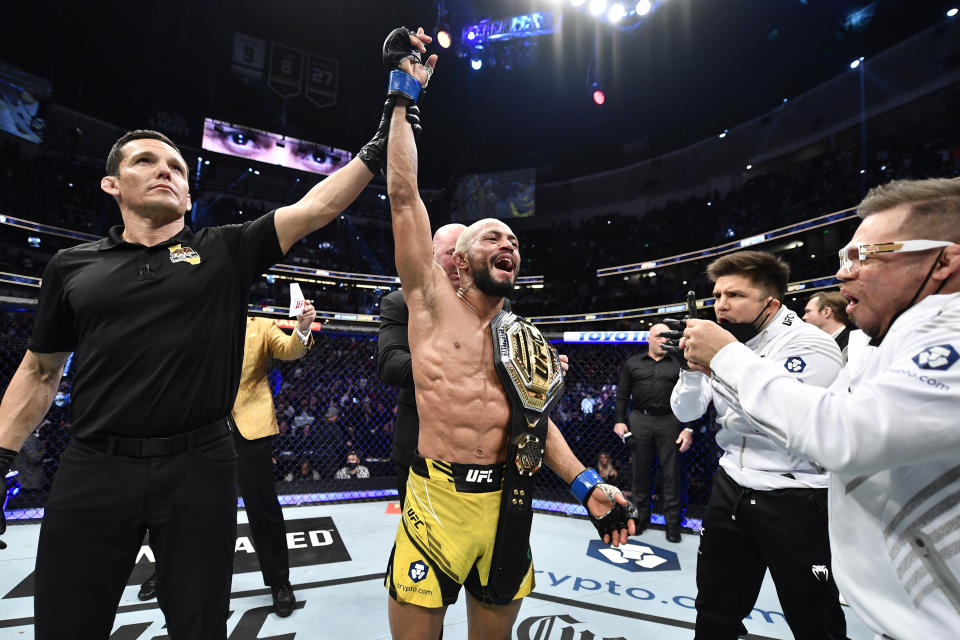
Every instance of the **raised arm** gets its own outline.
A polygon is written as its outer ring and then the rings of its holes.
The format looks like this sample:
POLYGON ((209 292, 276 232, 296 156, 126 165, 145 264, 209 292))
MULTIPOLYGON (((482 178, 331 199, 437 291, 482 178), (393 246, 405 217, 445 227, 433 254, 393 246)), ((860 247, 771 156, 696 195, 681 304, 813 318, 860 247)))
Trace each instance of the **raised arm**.
POLYGON ((404 106, 398 104, 394 109, 388 146, 387 185, 392 217, 397 271, 406 293, 421 292, 435 268, 429 218, 426 208, 418 192, 417 179, 418 156, 412 128, 406 120, 404 106))
POLYGON ((691 422, 701 417, 706 411, 712 399, 710 380, 705 374, 696 371, 682 370, 675 386, 671 393, 670 404, 675 417, 682 422, 691 422))
POLYGON ((298 241, 310 233, 325 226, 351 204, 367 185, 374 175, 361 159, 357 157, 309 190, 297 203, 278 209, 275 216, 276 231, 281 248, 284 254, 298 241))
POLYGON ((316 316, 316 311, 311 301, 305 301, 304 308, 297 317, 298 324, 295 330, 289 335, 280 329, 276 324, 270 323, 268 335, 268 349, 272 357, 281 360, 289 361, 299 359, 313 347, 314 341, 311 329, 312 324, 316 316), (301 334, 307 337, 307 342, 304 344, 301 334))
MULTIPOLYGON (((285 253, 300 239, 327 224, 351 204, 376 173, 382 170, 385 159, 385 148, 391 117, 392 101, 388 100, 378 129, 373 137, 350 163, 316 185, 297 203, 277 210, 275 221, 276 230, 281 249, 285 253)), ((408 49, 414 47, 421 52, 425 51, 425 44, 430 42, 431 38, 422 33, 422 29, 415 34, 406 31, 403 38, 409 38, 408 49)), ((421 84, 425 85, 428 75, 424 71, 421 84)), ((435 63, 435 55, 426 64, 435 63)), ((385 46, 385 56, 389 53, 385 46)))

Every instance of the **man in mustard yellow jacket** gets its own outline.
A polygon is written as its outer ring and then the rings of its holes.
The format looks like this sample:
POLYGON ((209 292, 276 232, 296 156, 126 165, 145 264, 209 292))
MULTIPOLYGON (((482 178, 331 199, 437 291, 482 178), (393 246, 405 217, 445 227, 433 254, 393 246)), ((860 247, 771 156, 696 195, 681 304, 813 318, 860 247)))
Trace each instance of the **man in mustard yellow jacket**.
MULTIPOLYGON (((239 492, 243 499, 265 585, 271 588, 275 612, 282 617, 290 616, 296 601, 289 580, 289 563, 285 526, 274 483, 273 469, 272 438, 279 430, 267 376, 271 359, 295 360, 303 356, 313 345, 311 326, 316 316, 315 307, 305 300, 303 311, 297 318, 297 328, 289 335, 283 332, 272 319, 248 316, 241 377, 232 415, 237 427, 233 432, 236 451, 239 492)), ((144 583, 138 596, 144 601, 156 595, 156 574, 144 583)))
POLYGON ((232 414, 238 428, 233 432, 238 458, 238 477, 239 493, 243 498, 265 585, 271 588, 275 612, 282 617, 289 616, 296 600, 289 581, 289 565, 285 526, 274 483, 272 438, 279 430, 267 376, 271 359, 294 360, 303 356, 313 345, 311 325, 317 315, 314 308, 308 300, 298 318, 297 328, 289 335, 280 330, 272 319, 248 316, 241 379, 232 414))

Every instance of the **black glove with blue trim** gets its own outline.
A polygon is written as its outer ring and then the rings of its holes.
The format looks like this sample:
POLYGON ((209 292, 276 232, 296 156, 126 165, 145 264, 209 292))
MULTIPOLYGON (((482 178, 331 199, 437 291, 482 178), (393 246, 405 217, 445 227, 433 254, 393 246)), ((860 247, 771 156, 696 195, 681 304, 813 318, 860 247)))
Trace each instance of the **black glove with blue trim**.
POLYGON ((593 469, 588 468, 579 474, 570 485, 571 492, 585 508, 592 492, 598 489, 602 491, 614 506, 605 514, 598 517, 588 512, 590 520, 594 525, 601 537, 606 542, 605 536, 610 536, 610 543, 617 539, 621 530, 625 529, 629 531, 628 522, 632 519, 636 525, 639 521, 639 512, 635 505, 628 501, 626 505, 620 505, 616 500, 616 495, 621 493, 619 489, 602 481, 602 477, 593 469))

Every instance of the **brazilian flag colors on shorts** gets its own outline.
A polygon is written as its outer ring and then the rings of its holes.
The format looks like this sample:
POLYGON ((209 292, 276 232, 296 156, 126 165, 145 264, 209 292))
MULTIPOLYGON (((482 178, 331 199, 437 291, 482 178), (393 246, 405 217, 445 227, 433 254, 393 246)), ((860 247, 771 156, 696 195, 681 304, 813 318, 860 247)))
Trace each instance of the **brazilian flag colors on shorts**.
MULTIPOLYGON (((437 608, 456 602, 462 584, 471 595, 482 602, 489 602, 485 593, 495 541, 499 514, 504 464, 468 465, 417 458, 408 477, 406 499, 393 550, 389 562, 385 583, 392 597, 400 602, 431 608, 437 608)), ((514 600, 529 594, 535 587, 532 562, 514 600)))

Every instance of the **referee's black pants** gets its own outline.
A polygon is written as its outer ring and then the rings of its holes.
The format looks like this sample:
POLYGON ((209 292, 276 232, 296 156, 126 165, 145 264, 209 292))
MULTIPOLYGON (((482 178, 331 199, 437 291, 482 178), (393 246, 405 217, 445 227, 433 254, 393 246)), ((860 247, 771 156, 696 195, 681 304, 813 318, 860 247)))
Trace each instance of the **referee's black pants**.
POLYGON ((641 522, 648 524, 650 516, 651 494, 651 470, 654 450, 656 451, 660 464, 662 478, 663 506, 664 516, 668 525, 680 526, 680 490, 679 445, 675 443, 683 425, 671 413, 655 416, 633 411, 628 416, 630 430, 633 435, 633 477, 632 498, 639 511, 641 522))
POLYGON ((238 484, 248 519, 265 586, 277 588, 289 581, 289 562, 285 524, 275 487, 272 457, 272 436, 247 441, 236 428, 233 432, 237 454, 238 484))
POLYGON ((831 568, 827 522, 826 489, 788 489, 757 491, 741 487, 720 467, 715 475, 711 496, 703 521, 697 565, 696 640, 732 640, 747 632, 741 621, 753 610, 766 570, 770 570, 786 621, 797 640, 840 640, 846 638, 846 626, 831 568))
POLYGON ((230 435, 226 435, 182 453, 142 458, 106 454, 73 439, 63 454, 45 510, 39 537, 35 577, 35 637, 39 640, 97 640, 109 638, 119 602, 147 530, 156 561, 159 605, 165 615, 170 640, 225 640, 236 533, 236 455, 230 435))

